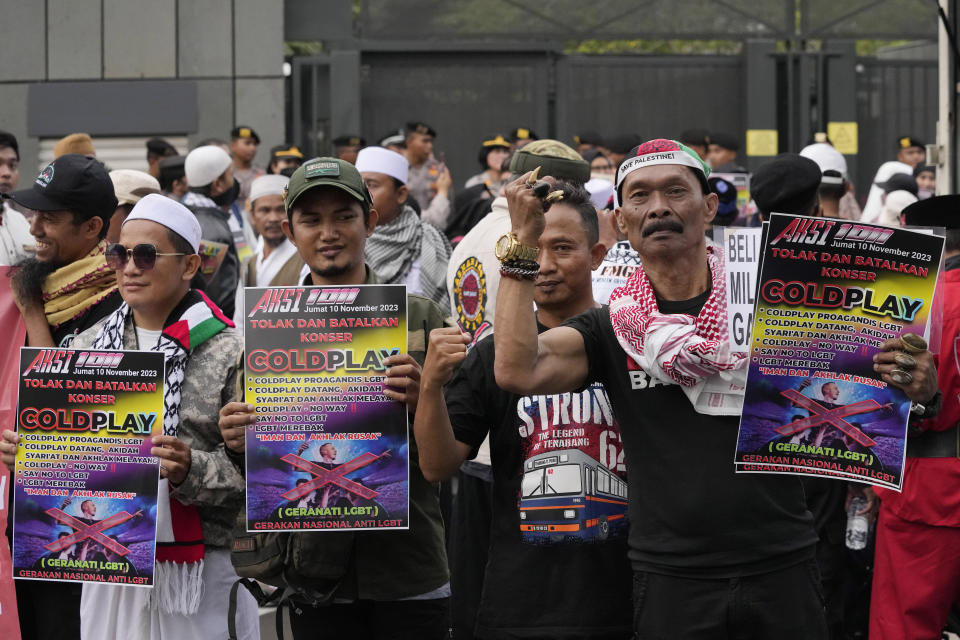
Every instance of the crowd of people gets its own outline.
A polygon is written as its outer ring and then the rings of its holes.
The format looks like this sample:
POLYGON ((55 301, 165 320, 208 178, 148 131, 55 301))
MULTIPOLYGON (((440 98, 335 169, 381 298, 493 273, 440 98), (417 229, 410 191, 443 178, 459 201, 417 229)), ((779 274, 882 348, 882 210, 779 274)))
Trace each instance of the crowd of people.
MULTIPOLYGON (((408 351, 388 357, 384 395, 406 406, 410 417, 409 531, 293 533, 281 573, 299 577, 287 608, 294 638, 769 638, 898 640, 939 637, 960 597, 960 369, 960 223, 955 196, 934 196, 936 171, 925 163, 924 145, 909 135, 896 140, 896 159, 881 165, 862 205, 841 155, 821 133, 797 153, 783 153, 749 172, 740 164, 738 136, 690 129, 674 140, 581 132, 569 145, 521 127, 477 142, 478 174, 455 181, 434 145, 439 133, 425 122, 410 122, 372 145, 356 134, 335 138, 329 156, 308 159, 293 143, 273 146, 266 168, 255 163, 261 139, 251 126, 237 125, 226 140, 208 139, 186 152, 157 137, 146 142, 146 171, 111 170, 98 160, 91 136, 73 133, 55 145, 55 157, 33 180, 21 180, 17 139, 0 130, 0 264, 13 266, 12 286, 31 346, 159 350, 167 360, 163 430, 150 452, 161 461, 155 588, 17 580, 17 604, 23 638, 226 638, 230 621, 238 638, 259 638, 256 599, 244 590, 230 592, 238 577, 232 558, 244 520, 245 431, 256 417, 242 395, 244 287, 404 284, 407 292, 408 351), (915 225, 946 228, 941 351, 907 348, 899 338, 886 341, 875 358, 875 374, 914 402, 902 494, 841 480, 733 472, 739 412, 703 410, 689 390, 730 363, 706 359, 726 332, 714 284, 723 255, 710 234, 714 226, 757 226, 772 213, 830 217, 888 226, 915 225), (856 552, 844 545, 848 514, 875 519, 875 542, 856 552), (681 315, 694 327, 678 344, 659 333, 681 315)), ((19 439, 11 425, 3 425, 1 457, 12 472, 19 439)), ((326 443, 324 462, 333 466, 337 449, 326 443)))

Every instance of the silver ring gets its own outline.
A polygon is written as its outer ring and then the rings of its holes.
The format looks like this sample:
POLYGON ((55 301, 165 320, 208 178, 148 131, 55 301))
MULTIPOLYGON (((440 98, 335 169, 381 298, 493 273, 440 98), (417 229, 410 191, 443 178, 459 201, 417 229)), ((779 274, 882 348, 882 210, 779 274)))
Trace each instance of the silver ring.
POLYGON ((920 353, 927 350, 928 346, 925 340, 921 336, 910 333, 906 333, 900 336, 901 343, 905 352, 912 354, 920 353))
POLYGON ((915 369, 918 366, 915 358, 907 353, 899 352, 894 352, 894 359, 897 367, 903 370, 908 371, 915 369))
POLYGON ((899 368, 893 368, 889 374, 892 380, 897 384, 906 386, 912 383, 913 377, 911 373, 899 368))

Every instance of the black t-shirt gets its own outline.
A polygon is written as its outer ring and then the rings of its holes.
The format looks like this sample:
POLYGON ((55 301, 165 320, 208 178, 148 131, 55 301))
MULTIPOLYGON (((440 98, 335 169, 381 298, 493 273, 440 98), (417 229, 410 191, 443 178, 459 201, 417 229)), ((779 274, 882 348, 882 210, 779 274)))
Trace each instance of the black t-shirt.
MULTIPOLYGON (((589 365, 588 381, 600 381, 607 390, 620 426, 629 469, 630 559, 635 570, 684 576, 727 577, 755 574, 786 567, 811 557, 817 538, 798 477, 734 473, 734 457, 740 417, 697 414, 679 385, 663 383, 647 375, 620 347, 610 321, 608 307, 586 311, 565 323, 582 334, 589 365)), ((660 312, 699 314, 706 295, 684 302, 659 302, 660 312)))
POLYGON ((446 391, 448 410, 456 439, 473 447, 473 456, 489 431, 493 481, 491 541, 477 623, 477 636, 487 638, 626 638, 631 636, 631 572, 627 556, 626 535, 627 483, 618 428, 605 391, 598 383, 577 393, 520 397, 497 388, 494 376, 494 340, 488 337, 473 347, 446 391))

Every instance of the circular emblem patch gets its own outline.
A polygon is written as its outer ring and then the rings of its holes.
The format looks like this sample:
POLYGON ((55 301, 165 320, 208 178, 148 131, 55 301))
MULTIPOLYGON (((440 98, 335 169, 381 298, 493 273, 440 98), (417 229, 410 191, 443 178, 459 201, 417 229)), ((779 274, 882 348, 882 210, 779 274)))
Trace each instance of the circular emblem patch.
POLYGON ((458 267, 453 284, 454 298, 460 326, 466 331, 475 332, 484 321, 484 313, 487 294, 486 283, 482 264, 476 257, 469 257, 458 267))

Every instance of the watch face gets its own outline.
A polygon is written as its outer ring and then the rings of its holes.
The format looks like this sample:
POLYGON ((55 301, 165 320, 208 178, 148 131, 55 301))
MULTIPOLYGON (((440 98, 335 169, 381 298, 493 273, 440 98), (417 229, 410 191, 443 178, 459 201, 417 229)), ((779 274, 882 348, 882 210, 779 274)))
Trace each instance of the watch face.
POLYGON ((510 237, 507 235, 502 235, 498 240, 496 244, 495 251, 497 258, 500 259, 504 258, 507 254, 509 250, 510 246, 510 237))

